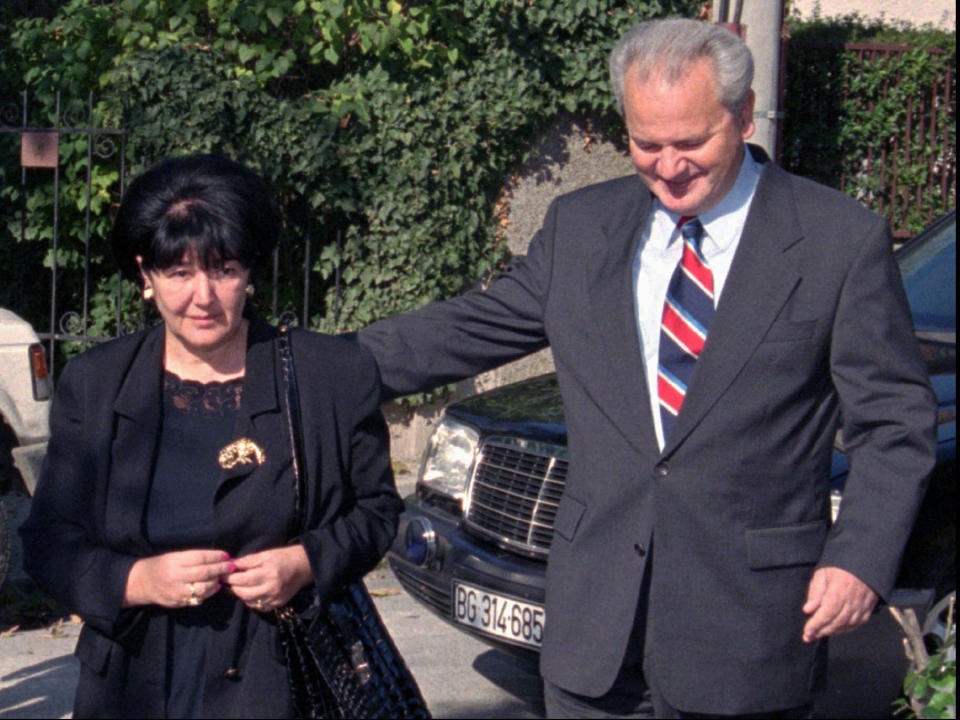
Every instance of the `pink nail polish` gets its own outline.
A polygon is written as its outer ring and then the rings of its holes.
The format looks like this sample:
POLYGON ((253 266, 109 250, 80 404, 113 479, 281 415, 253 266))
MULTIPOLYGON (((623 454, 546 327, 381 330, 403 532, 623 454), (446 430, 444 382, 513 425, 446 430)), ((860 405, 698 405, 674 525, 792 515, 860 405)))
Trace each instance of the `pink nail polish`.
POLYGON ((228 571, 231 573, 236 571, 237 567, 235 563, 231 561, 228 566, 228 571))
POLYGON ((227 561, 225 560, 230 560, 231 558, 230 554, 224 551, 223 554, 222 560, 227 561))

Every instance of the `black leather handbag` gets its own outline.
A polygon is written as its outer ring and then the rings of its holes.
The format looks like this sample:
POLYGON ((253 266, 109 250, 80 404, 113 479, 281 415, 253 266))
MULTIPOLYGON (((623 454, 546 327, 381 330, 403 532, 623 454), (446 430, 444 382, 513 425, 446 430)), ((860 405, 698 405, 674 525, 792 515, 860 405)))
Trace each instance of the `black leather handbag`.
MULTIPOLYGON (((299 718, 431 718, 416 681, 394 644, 362 580, 347 585, 323 603, 315 590, 301 591, 285 607, 275 610, 288 670, 288 676, 295 713, 299 718)), ((307 479, 304 458, 298 394, 289 334, 286 328, 281 328, 278 341, 285 392, 285 401, 296 486, 297 513, 301 530, 305 529, 307 479)))

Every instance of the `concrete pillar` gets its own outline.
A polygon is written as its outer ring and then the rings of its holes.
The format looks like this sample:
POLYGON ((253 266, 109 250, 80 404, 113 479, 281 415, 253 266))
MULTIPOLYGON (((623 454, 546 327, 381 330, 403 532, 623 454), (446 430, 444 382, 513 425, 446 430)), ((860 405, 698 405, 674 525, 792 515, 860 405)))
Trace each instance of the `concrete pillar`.
POLYGON ((751 141, 763 147, 772 158, 776 159, 779 132, 782 122, 782 113, 778 111, 779 90, 781 35, 783 0, 736 0, 732 2, 721 2, 714 0, 711 19, 723 24, 733 31, 738 31, 750 49, 754 59, 755 71, 753 87, 756 97, 754 118, 757 129, 751 141))

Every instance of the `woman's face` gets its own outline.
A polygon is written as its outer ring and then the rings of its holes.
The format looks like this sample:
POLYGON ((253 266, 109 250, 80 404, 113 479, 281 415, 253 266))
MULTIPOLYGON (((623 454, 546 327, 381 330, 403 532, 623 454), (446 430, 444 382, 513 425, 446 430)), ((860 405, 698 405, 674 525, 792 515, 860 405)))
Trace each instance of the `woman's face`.
POLYGON ((145 270, 141 267, 145 288, 153 288, 153 298, 166 326, 167 343, 174 342, 191 354, 204 356, 226 347, 237 338, 243 322, 242 315, 250 271, 235 260, 225 261, 221 267, 202 268, 195 253, 187 252, 178 264, 162 269, 145 270))

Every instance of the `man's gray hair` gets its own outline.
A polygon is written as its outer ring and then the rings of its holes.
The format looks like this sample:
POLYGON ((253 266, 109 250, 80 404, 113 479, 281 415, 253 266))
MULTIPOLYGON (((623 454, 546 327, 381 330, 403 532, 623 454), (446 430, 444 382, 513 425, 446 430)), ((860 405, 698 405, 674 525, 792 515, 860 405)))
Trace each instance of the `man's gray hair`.
POLYGON ((636 63, 640 82, 646 81, 654 72, 661 73, 670 84, 680 81, 693 62, 705 58, 712 62, 720 101, 725 108, 737 116, 743 108, 752 83, 754 69, 752 55, 743 41, 733 33, 716 24, 689 19, 667 19, 643 22, 631 29, 620 39, 610 54, 609 63, 611 83, 621 113, 624 107, 624 84, 627 71, 636 63))

